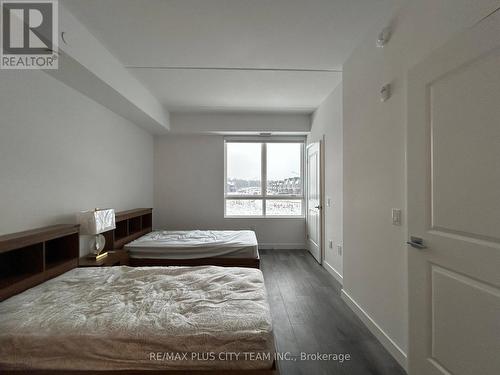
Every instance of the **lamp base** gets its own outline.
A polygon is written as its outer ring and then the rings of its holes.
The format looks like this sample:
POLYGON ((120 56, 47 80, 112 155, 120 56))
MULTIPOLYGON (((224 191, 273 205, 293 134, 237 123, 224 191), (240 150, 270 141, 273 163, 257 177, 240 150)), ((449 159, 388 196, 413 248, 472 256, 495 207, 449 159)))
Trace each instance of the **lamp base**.
POLYGON ((108 251, 97 254, 89 254, 88 257, 93 260, 95 260, 97 261, 102 259, 108 256, 108 251))
POLYGON ((95 235, 91 241, 91 252, 89 256, 93 259, 98 260, 103 258, 107 256, 109 254, 104 250, 105 244, 105 237, 101 234, 97 234, 99 235, 95 235))

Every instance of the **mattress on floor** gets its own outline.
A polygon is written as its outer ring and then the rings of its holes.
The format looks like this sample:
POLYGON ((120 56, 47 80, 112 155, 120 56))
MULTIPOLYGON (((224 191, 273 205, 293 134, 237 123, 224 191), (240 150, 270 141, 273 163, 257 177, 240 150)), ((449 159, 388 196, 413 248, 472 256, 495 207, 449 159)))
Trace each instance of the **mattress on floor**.
POLYGON ((194 267, 124 267, 77 268, 0 303, 0 370, 26 370, 35 369, 58 370, 100 370, 195 369, 199 370, 248 369, 268 369, 272 367, 272 358, 240 356, 239 360, 229 360, 223 353, 274 353, 274 346, 270 312, 261 270, 246 268, 226 268, 210 266, 194 267))
POLYGON ((254 232, 249 230, 233 231, 215 231, 193 230, 191 231, 156 231, 149 233, 126 245, 125 249, 129 251, 129 255, 133 258, 156 259, 194 259, 218 257, 225 258, 245 258, 258 259, 258 243, 254 232))

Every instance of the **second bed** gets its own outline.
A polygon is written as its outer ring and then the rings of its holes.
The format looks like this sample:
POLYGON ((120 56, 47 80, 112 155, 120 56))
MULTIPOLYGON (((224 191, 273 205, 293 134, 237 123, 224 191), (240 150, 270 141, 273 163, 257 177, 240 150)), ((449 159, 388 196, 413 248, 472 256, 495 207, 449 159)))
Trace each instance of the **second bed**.
POLYGON ((258 243, 254 232, 249 230, 232 231, 193 230, 189 231, 153 231, 125 245, 125 249, 129 252, 130 264, 134 266, 190 266, 205 265, 250 267, 259 268, 259 262, 258 243))

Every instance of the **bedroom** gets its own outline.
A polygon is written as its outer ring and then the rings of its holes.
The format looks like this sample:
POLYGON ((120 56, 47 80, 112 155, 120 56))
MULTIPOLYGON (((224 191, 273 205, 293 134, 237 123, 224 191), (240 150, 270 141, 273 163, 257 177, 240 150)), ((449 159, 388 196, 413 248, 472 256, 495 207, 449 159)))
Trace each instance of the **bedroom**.
MULTIPOLYGON (((146 230, 254 231, 259 263, 251 250, 240 260, 218 256, 230 265, 263 272, 277 354, 294 353, 294 357, 276 361, 280 373, 431 374, 446 371, 453 374, 498 374, 498 337, 492 334, 498 324, 499 215, 498 134, 498 34, 498 0, 392 0, 234 1, 212 0, 172 1, 59 0, 51 32, 34 30, 44 45, 51 38, 50 56, 56 56, 57 70, 5 65, 5 35, 12 34, 13 45, 25 43, 13 17, 7 30, 2 17, 2 65, 0 83, 0 249, 25 247, 26 233, 12 242, 11 234, 58 224, 77 225, 77 213, 98 207, 116 210, 114 236, 105 235, 108 251, 146 230), (421 201, 430 172, 419 164, 428 141, 415 124, 422 121, 421 81, 433 86, 435 123, 443 126, 433 128, 434 151, 433 202, 421 201), (350 354, 350 360, 300 360, 299 354, 350 354), (432 231, 420 224, 427 213, 418 210, 433 203, 432 231), (431 328, 427 317, 432 301, 436 314, 431 328), (432 287, 440 301, 423 300, 432 287), (427 358, 429 339, 434 336, 433 358, 427 358), (467 307, 464 314, 455 314, 457 304, 467 307), (153 208, 127 216, 126 210, 153 208), (456 251, 436 251, 453 245, 456 251), (315 174, 310 160, 319 162, 315 174)), ((1 250, 2 289, 12 287, 26 262, 40 279, 60 254, 68 262, 87 257, 93 237, 78 232, 82 235, 76 246, 60 251, 54 238, 31 238, 32 254, 1 250), (54 246, 54 258, 42 256, 54 246)), ((86 265, 125 264, 130 252, 124 259, 114 253, 86 265)), ((50 284, 49 279, 31 290, 14 292, 19 298, 50 284)), ((118 272, 119 267, 98 267, 95 272, 118 272)), ((0 367, 13 356, 0 351, 0 367)), ((74 272, 85 272, 84 259, 74 272)), ((36 19, 26 23, 36 30, 36 19)))

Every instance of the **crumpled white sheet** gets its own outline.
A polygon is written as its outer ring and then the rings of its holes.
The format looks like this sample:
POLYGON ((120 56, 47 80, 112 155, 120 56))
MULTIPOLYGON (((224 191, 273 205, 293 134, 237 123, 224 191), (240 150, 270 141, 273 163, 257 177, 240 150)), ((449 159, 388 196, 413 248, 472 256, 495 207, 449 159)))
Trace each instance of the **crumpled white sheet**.
POLYGON ((196 353, 247 352, 274 352, 271 317, 261 270, 246 268, 227 268, 210 266, 196 267, 122 267, 105 268, 77 268, 0 303, 0 369, 20 369, 99 370, 122 369, 270 369, 273 360, 210 361, 151 359, 151 353, 181 352, 196 353))

